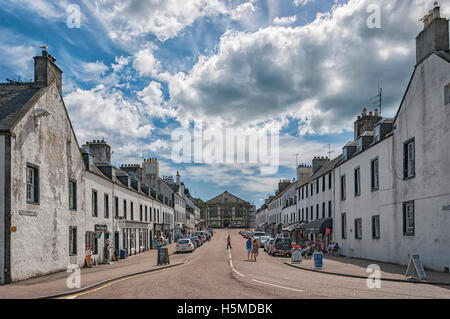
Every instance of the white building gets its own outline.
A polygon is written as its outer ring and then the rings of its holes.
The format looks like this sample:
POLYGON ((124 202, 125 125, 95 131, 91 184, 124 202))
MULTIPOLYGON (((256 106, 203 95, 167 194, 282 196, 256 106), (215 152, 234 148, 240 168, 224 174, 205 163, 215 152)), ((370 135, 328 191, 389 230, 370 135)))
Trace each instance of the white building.
POLYGON ((363 121, 364 113, 355 123, 355 142, 344 146, 342 163, 335 169, 334 179, 337 187, 334 198, 336 204, 335 215, 335 239, 340 245, 344 255, 403 264, 407 264, 410 254, 419 254, 425 267, 440 271, 450 268, 449 244, 450 240, 450 181, 450 65, 448 19, 440 18, 439 7, 435 7, 424 19, 424 29, 416 39, 417 63, 395 118, 382 120, 375 127, 360 131, 356 131, 358 121, 363 121))

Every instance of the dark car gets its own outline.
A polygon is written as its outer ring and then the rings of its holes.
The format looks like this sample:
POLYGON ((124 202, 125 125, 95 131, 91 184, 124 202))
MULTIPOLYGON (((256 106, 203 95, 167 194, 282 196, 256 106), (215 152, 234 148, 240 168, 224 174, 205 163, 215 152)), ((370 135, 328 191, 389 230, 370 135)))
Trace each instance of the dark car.
POLYGON ((269 252, 269 254, 273 256, 278 255, 276 254, 290 257, 291 255, 291 242, 290 238, 282 237, 278 238, 276 238, 269 252))

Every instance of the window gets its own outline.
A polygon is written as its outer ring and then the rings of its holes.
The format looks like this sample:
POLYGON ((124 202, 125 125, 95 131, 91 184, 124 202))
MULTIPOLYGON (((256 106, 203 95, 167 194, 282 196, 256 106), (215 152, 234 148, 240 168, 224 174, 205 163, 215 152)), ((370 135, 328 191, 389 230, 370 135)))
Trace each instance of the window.
POLYGON ((319 204, 316 204, 316 219, 320 218, 319 217, 319 204))
POLYGON ((444 105, 449 104, 450 102, 450 83, 448 84, 444 87, 444 105))
POLYGON ((323 202, 322 205, 322 218, 325 218, 325 202, 323 202))
POLYGON ((376 216, 372 216, 372 238, 375 239, 379 239, 380 237, 380 216, 378 215, 376 216))
POLYGON ((127 219, 127 204, 126 200, 123 200, 123 210, 124 218, 127 219))
POLYGON ((306 221, 310 220, 309 219, 309 216, 308 207, 306 207, 306 221))
POLYGON ((404 143, 404 178, 407 179, 414 178, 415 176, 415 142, 414 138, 413 138, 404 143))
POLYGON ((133 202, 130 202, 130 216, 131 214, 130 219, 133 220, 134 220, 134 207, 133 202))
POLYGON ((105 218, 109 218, 109 195, 105 193, 104 196, 104 216, 105 218))
POLYGON ((148 208, 149 207, 145 206, 145 220, 147 223, 148 219, 148 208))
POLYGON ((140 221, 143 221, 143 207, 144 206, 140 205, 140 221))
POLYGON ((93 252, 93 255, 97 255, 98 253, 98 240, 95 235, 95 232, 88 232, 90 231, 86 232, 85 240, 86 246, 86 250, 90 248, 93 252))
POLYGON ((355 196, 359 196, 361 194, 360 179, 360 168, 358 167, 359 168, 355 168, 354 173, 354 182, 355 192, 355 196))
POLYGON ((345 200, 346 198, 346 186, 345 175, 344 175, 342 176, 341 177, 341 200, 345 200))
POLYGON ((77 254, 77 227, 70 226, 69 229, 69 256, 76 256, 77 254))
POLYGON ((301 212, 302 210, 302 214, 301 217, 302 215, 301 219, 303 222, 304 218, 304 208, 302 208, 301 212))
POLYGON ((27 202, 31 204, 39 204, 39 168, 36 166, 31 164, 27 164, 26 175, 26 190, 27 202))
POLYGON ((313 213, 313 206, 311 206, 311 220, 315 219, 314 218, 313 213))
POLYGON ((304 198, 304 187, 302 187, 301 191, 302 189, 302 201, 304 198))
POLYGON ((306 194, 306 198, 308 198, 308 187, 306 184, 305 188, 306 194))
POLYGON ((313 186, 314 186, 312 181, 311 186, 311 196, 313 196, 313 186))
POLYGON ((332 216, 332 201, 329 201, 328 204, 328 217, 331 218, 332 216))
POLYGON ((356 220, 355 218, 355 239, 362 239, 362 220, 361 218, 357 218, 356 220))
POLYGON ((346 218, 346 213, 342 213, 341 216, 341 235, 342 239, 346 239, 347 238, 347 234, 346 229, 347 231, 346 218))
POLYGON ((97 192, 96 190, 92 190, 92 216, 94 217, 98 217, 98 199, 97 192))
POLYGON ((378 158, 376 158, 371 161, 371 187, 372 191, 378 190, 379 188, 379 165, 378 158))
POLYGON ((119 217, 119 199, 116 195, 115 197, 115 216, 116 218, 119 217))
POLYGON ((316 182, 316 193, 318 194, 319 193, 319 189, 320 179, 317 179, 316 182))
POLYGON ((77 208, 77 185, 75 180, 73 180, 69 179, 69 209, 72 210, 76 210, 77 208))
POLYGON ((323 175, 322 180, 322 190, 324 193, 325 189, 325 183, 326 177, 327 176, 323 175))
POLYGON ((407 236, 414 236, 415 232, 414 210, 414 201, 408 201, 410 202, 405 202, 403 205, 403 215, 404 235, 407 236))
POLYGON ((332 173, 330 172, 328 176, 328 180, 329 180, 328 184, 328 188, 331 189, 332 185, 332 173))

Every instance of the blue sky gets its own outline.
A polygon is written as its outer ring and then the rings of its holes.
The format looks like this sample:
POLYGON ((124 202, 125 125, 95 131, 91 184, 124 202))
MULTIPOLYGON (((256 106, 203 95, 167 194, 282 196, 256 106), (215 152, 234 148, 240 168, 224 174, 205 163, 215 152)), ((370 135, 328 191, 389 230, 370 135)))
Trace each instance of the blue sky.
MULTIPOLYGON (((339 154, 343 145, 353 138, 352 123, 363 107, 374 108, 369 99, 377 93, 377 86, 381 84, 384 94, 383 115, 387 117, 394 115, 413 69, 415 56, 414 39, 421 27, 418 19, 430 9, 433 1, 409 1, 266 0, 216 0, 88 1, 0 0, 0 32, 3 48, 0 54, 0 79, 33 79, 33 56, 40 54, 39 44, 48 44, 50 53, 56 57, 58 66, 63 70, 63 95, 80 144, 93 139, 105 139, 112 145, 114 164, 140 163, 144 157, 158 157, 162 175, 174 175, 178 169, 191 193, 206 200, 226 190, 259 206, 267 195, 275 191, 279 179, 294 178, 297 152, 301 163, 310 163, 313 156, 327 156, 330 143, 333 157, 339 154), (202 121, 205 126, 217 129, 228 127, 250 130, 261 128, 280 127, 280 168, 276 174, 260 175, 257 166, 248 164, 176 164, 171 159, 171 134, 176 128, 191 128, 194 120, 202 121), (368 6, 375 3, 380 10, 381 28, 369 28, 366 22, 371 13, 368 6), (80 28, 69 28, 67 22, 72 4, 78 5, 81 14, 80 28)), ((443 14, 449 14, 449 8, 443 7, 443 14)))

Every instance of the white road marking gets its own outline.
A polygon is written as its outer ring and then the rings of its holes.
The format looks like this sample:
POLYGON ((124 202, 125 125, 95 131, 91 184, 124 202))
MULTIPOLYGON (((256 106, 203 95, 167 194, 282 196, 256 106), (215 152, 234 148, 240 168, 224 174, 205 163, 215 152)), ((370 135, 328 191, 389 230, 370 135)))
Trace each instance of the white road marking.
POLYGON ((268 285, 280 288, 285 289, 291 290, 299 292, 304 292, 304 290, 297 289, 283 286, 278 285, 274 284, 261 281, 254 279, 253 280, 254 282, 258 282, 259 283, 268 285))
POLYGON ((247 277, 246 276, 242 274, 233 268, 231 269, 237 274, 243 277, 247 277))
POLYGON ((233 271, 237 274, 245 278, 246 276, 239 272, 235 269, 232 262, 231 249, 229 248, 228 247, 229 255, 230 266, 232 270, 233 271))

